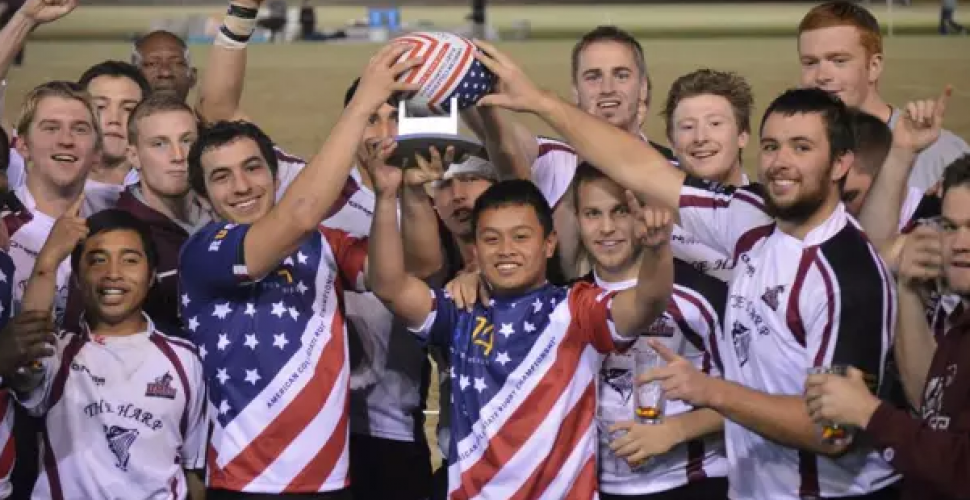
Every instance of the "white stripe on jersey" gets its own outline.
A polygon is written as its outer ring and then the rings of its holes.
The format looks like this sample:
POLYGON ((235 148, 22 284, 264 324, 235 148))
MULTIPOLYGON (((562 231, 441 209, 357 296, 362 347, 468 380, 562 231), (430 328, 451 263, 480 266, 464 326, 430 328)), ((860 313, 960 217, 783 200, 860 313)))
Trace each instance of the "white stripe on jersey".
POLYGON ((193 347, 183 341, 168 337, 157 331, 149 319, 148 331, 124 337, 107 337, 63 332, 58 336, 55 356, 43 360, 40 385, 30 393, 16 396, 30 413, 44 417, 45 428, 42 470, 34 489, 33 498, 63 498, 65 493, 74 498, 100 498, 122 496, 132 499, 187 498, 187 488, 184 468, 201 469, 204 463, 207 428, 205 393, 201 363, 193 347))

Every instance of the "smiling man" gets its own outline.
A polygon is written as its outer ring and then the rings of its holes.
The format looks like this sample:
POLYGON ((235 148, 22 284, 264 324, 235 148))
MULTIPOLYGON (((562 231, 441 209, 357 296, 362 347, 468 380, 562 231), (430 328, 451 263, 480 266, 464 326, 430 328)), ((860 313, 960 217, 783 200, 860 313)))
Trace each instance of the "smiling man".
POLYGON ((86 220, 78 216, 83 199, 79 197, 58 221, 40 253, 24 298, 25 310, 15 318, 11 335, 24 337, 50 330, 50 311, 55 295, 57 265, 70 256, 85 306, 85 323, 80 331, 61 331, 55 340, 53 355, 43 359, 40 367, 23 374, 7 374, 15 397, 31 413, 45 422, 41 472, 33 491, 33 498, 62 498, 66 495, 102 499, 107 493, 137 500, 162 497, 180 499, 188 498, 189 481, 186 471, 203 468, 208 430, 203 373, 197 350, 187 342, 171 338, 158 331, 142 308, 155 275, 157 256, 145 226, 130 214, 119 210, 104 210, 86 220))
POLYGON ((724 416, 731 499, 799 499, 807 495, 829 497, 891 498, 898 476, 872 447, 836 445, 820 441, 801 397, 806 369, 812 366, 853 363, 880 382, 895 328, 892 319, 895 298, 890 276, 881 258, 840 202, 840 184, 850 166, 855 145, 845 105, 829 93, 815 89, 791 89, 771 102, 762 118, 758 174, 761 184, 735 188, 702 181, 671 166, 663 156, 646 144, 537 89, 512 60, 486 42, 478 43, 487 54, 477 56, 502 80, 501 93, 487 95, 479 104, 535 113, 565 137, 583 157, 624 188, 678 213, 681 225, 692 234, 733 257, 738 263, 730 282, 723 336, 715 342, 722 361, 724 380, 706 376, 691 363, 673 354, 669 365, 649 374, 645 380, 660 379, 670 398, 713 409, 724 416))
MULTIPOLYGON (((798 54, 801 68, 800 83, 802 87, 816 87, 839 96, 848 107, 856 107, 879 118, 894 129, 899 122, 902 110, 887 103, 880 94, 878 88, 885 64, 882 35, 877 19, 859 3, 842 0, 835 0, 815 6, 804 16, 798 27, 798 54)), ((943 131, 934 143, 918 154, 907 185, 925 191, 937 183, 946 165, 970 150, 966 142, 948 131, 943 131)))

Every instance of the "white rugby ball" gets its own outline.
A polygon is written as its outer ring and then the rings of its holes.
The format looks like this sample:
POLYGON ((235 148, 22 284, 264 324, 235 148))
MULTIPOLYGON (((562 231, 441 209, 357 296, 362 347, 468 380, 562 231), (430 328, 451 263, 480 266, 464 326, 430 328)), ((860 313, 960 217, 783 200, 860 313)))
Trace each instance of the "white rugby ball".
POLYGON ((493 73, 472 55, 479 50, 470 40, 455 34, 443 32, 414 32, 395 39, 395 43, 410 44, 411 49, 401 56, 401 60, 421 56, 424 60, 422 64, 402 74, 398 79, 411 83, 419 83, 420 89, 408 97, 406 103, 409 114, 421 116, 449 114, 452 98, 457 98, 459 109, 464 109, 473 105, 483 96, 491 91, 496 79, 493 73))

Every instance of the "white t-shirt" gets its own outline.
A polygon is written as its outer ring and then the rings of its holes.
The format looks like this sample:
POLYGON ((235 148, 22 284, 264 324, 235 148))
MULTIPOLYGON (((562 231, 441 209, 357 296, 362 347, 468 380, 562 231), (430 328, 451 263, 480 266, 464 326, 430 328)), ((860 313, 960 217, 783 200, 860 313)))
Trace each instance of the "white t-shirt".
MULTIPOLYGON (((674 292, 666 311, 628 351, 611 353, 606 356, 599 372, 598 411, 604 421, 626 421, 633 420, 635 402, 633 396, 635 375, 634 352, 640 349, 649 349, 647 341, 651 335, 683 340, 684 350, 682 355, 708 374, 719 375, 717 364, 707 347, 721 335, 721 322, 726 301, 726 285, 721 281, 698 271, 688 263, 676 261, 674 292)), ((678 445, 665 454, 651 458, 640 468, 632 471, 625 459, 616 456, 610 448, 612 437, 600 427, 599 431, 600 491, 617 495, 647 495, 671 490, 692 482, 712 477, 726 477, 727 469, 723 437, 720 433, 678 445)), ((595 283, 605 290, 618 291, 634 287, 636 280, 614 283, 606 282, 595 275, 595 283)), ((680 401, 668 401, 665 414, 671 416, 691 411, 692 407, 680 401)))
POLYGON ((43 359, 42 384, 28 394, 14 395, 31 414, 44 417, 46 432, 44 436, 41 471, 33 492, 33 498, 122 498, 134 500, 164 498, 187 498, 187 485, 184 469, 200 469, 204 467, 208 426, 202 366, 195 347, 185 341, 164 335, 149 321, 148 329, 144 332, 122 337, 93 335, 86 329, 80 333, 61 332, 57 340, 55 356, 43 359))
MULTIPOLYGON (((854 219, 839 205, 829 217, 801 241, 778 230, 765 208, 762 186, 730 188, 688 177, 680 195, 680 219, 684 228, 713 247, 733 254, 738 261, 730 284, 723 336, 718 337, 717 351, 722 362, 724 378, 768 394, 802 396, 808 367, 850 364, 873 376, 882 384, 886 361, 895 332, 895 288, 891 274, 854 219)), ((900 478, 877 451, 859 444, 839 458, 832 459, 781 445, 731 421, 725 423, 731 499, 796 500, 809 496, 827 498, 862 495, 885 488, 900 478)))
MULTIPOLYGON (((943 130, 937 140, 918 155, 908 181, 908 186, 924 192, 940 181, 944 170, 950 163, 965 154, 970 153, 970 146, 962 139, 948 130, 943 130)), ((900 109, 894 107, 888 123, 890 130, 894 128, 898 122, 901 113, 900 109)))

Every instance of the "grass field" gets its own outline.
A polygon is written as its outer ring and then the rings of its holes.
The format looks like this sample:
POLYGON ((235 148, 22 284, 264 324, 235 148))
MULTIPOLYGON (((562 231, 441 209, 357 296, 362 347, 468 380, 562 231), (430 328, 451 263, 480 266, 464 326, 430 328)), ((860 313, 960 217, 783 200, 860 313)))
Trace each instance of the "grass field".
MULTIPOLYGON (((371 45, 294 44, 290 45, 258 45, 251 48, 243 108, 285 148, 302 156, 312 155, 340 113, 344 91, 376 47, 371 45)), ((798 69, 793 38, 673 39, 644 39, 644 45, 654 85, 654 105, 646 128, 649 137, 663 141, 662 121, 656 117, 671 81, 680 75, 700 67, 731 70, 747 76, 756 93, 757 109, 752 122, 757 125, 762 108, 778 93, 796 82, 798 69)), ((970 138, 970 37, 913 37, 896 37, 886 41, 887 64, 880 90, 894 104, 904 104, 908 99, 936 96, 944 84, 953 83, 955 90, 945 125, 963 138, 970 138)), ((13 120, 22 96, 30 87, 48 79, 76 79, 88 65, 109 58, 128 59, 129 45, 115 42, 33 41, 28 48, 26 65, 10 72, 5 119, 13 120)), ((569 41, 536 41, 500 44, 541 84, 569 97, 569 41)), ((204 71, 208 47, 200 46, 192 49, 196 64, 204 71)), ((83 22, 97 23, 82 9, 66 21, 82 27, 83 22)), ((548 134, 549 130, 533 119, 524 118, 536 131, 548 134)), ((586 28, 609 18, 589 18, 581 25, 586 28)), ((754 147, 746 151, 746 165, 754 165, 754 147)), ((611 20, 623 26, 628 17, 618 13, 611 20)), ((436 387, 433 383, 430 407, 436 408, 436 387)), ((432 415, 427 429, 431 431, 436 420, 432 415)), ((125 11, 119 11, 119 20, 127 19, 125 11)), ((53 25, 48 31, 64 28, 53 25)), ((100 28, 92 23, 91 31, 100 28)))

